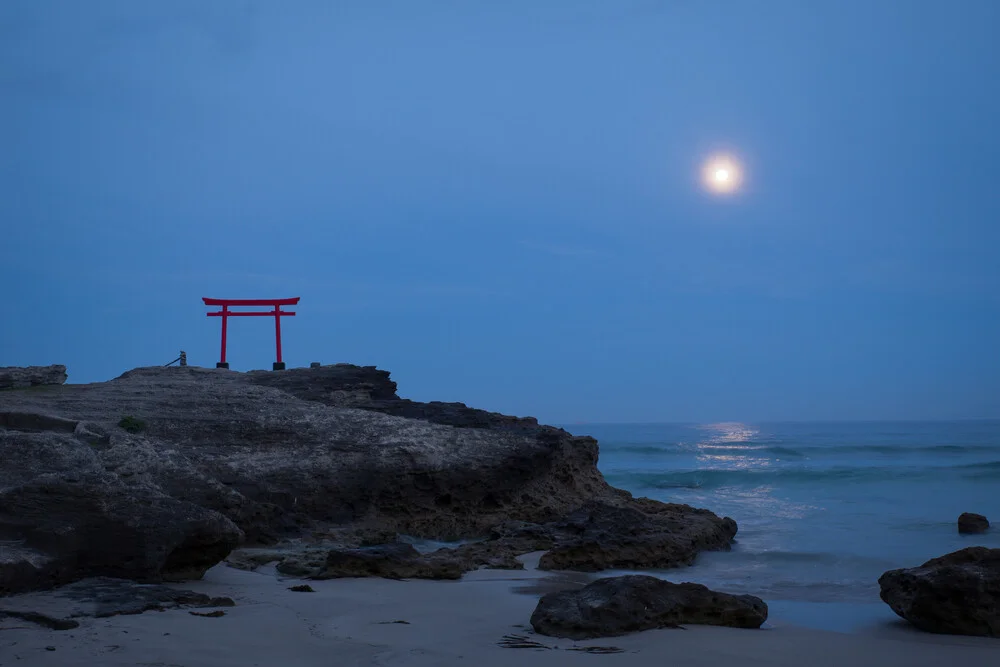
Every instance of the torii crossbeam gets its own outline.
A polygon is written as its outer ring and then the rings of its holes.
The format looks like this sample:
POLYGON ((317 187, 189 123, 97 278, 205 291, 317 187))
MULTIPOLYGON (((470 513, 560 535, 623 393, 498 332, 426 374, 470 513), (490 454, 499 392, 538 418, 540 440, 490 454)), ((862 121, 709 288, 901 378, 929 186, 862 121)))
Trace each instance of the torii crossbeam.
POLYGON ((281 299, 219 299, 203 297, 204 305, 209 306, 220 306, 221 310, 207 313, 207 316, 217 316, 222 318, 221 353, 217 368, 229 368, 226 356, 228 318, 234 316, 238 317, 247 316, 273 316, 275 320, 276 360, 273 365, 273 370, 285 370, 285 364, 282 360, 281 339, 281 317, 297 315, 292 311, 282 311, 281 306, 297 305, 301 297, 281 299), (229 307, 262 307, 273 306, 273 310, 267 311, 230 311, 229 307))

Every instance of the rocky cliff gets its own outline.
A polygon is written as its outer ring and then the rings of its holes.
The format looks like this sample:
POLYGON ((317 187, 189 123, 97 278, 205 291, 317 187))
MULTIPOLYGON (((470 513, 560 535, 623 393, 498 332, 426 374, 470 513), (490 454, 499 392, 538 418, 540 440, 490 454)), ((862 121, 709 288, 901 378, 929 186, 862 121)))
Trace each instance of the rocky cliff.
POLYGON ((420 403, 399 398, 387 372, 371 367, 337 365, 280 372, 240 372, 192 367, 140 368, 104 383, 6 389, 0 397, 0 594, 44 588, 95 575, 145 580, 197 577, 239 545, 271 545, 292 539, 354 547, 393 541, 397 533, 440 539, 493 537, 478 546, 469 566, 491 562, 499 554, 548 548, 551 566, 591 570, 624 565, 662 567, 690 562, 700 549, 727 549, 736 531, 735 522, 689 507, 636 499, 607 485, 597 469, 598 442, 535 422, 447 403, 420 403))

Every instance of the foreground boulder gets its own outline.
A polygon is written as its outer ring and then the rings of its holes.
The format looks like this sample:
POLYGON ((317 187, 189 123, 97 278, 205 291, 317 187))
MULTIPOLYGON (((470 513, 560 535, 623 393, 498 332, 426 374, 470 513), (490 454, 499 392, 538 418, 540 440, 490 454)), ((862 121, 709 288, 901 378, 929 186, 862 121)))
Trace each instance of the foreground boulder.
POLYGON ((65 365, 51 365, 49 366, 10 367, 0 367, 0 390, 64 384, 68 378, 65 365))
POLYGON ((629 633, 661 628, 674 628, 684 624, 697 624, 747 628, 758 628, 767 620, 768 606, 759 598, 747 595, 736 596, 712 591, 703 585, 689 583, 675 584, 652 576, 631 575, 600 579, 578 590, 549 593, 541 598, 529 621, 535 631, 545 635, 573 639, 620 636, 629 633))
POLYGON ((261 548, 306 540, 312 545, 302 559, 283 555, 278 567, 306 576, 327 564, 330 552, 391 543, 397 534, 442 540, 490 537, 487 543, 436 558, 457 561, 459 567, 518 567, 517 554, 552 547, 547 567, 592 570, 622 565, 667 567, 689 563, 700 550, 728 548, 737 526, 704 510, 643 500, 609 486, 597 469, 598 443, 530 419, 504 416, 453 403, 419 403, 399 398, 387 372, 370 367, 338 365, 278 372, 243 373, 186 366, 135 369, 110 382, 0 391, 0 541, 0 594, 56 586, 85 577, 104 576, 144 579, 197 577, 239 544, 261 548), (517 525, 510 534, 490 536, 494 527, 517 525))
POLYGON ((990 549, 983 547, 971 547, 928 561, 919 567, 893 570, 884 573, 879 580, 881 599, 891 607, 894 612, 921 630, 936 633, 1000 637, 1000 549, 990 549))
POLYGON ((964 513, 959 516, 958 523, 958 532, 961 534, 978 534, 986 532, 990 526, 988 518, 980 514, 970 513, 964 513))

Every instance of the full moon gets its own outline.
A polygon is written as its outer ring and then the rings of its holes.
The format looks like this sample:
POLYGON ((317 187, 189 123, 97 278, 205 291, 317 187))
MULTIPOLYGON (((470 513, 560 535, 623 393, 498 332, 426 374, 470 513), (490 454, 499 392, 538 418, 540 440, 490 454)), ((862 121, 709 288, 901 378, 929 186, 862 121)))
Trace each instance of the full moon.
POLYGON ((702 184, 711 193, 720 195, 731 194, 739 190, 742 180, 742 170, 736 159, 729 155, 716 155, 709 158, 704 164, 702 170, 702 184))

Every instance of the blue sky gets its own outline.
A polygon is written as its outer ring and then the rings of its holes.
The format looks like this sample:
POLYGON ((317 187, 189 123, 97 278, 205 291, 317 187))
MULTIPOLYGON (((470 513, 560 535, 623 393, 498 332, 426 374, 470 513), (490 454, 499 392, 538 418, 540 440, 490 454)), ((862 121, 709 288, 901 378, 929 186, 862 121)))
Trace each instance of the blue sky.
MULTIPOLYGON (((1000 418, 1000 197, 1000 49, 995 38, 1000 2, 734 0, 434 2, 93 1, 7 0, 0 5, 0 276, 4 285, 0 365, 66 363, 73 383, 107 379, 135 366, 165 363, 185 348, 193 365, 215 365, 220 322, 206 316, 200 297, 302 297, 297 316, 284 322, 285 358, 291 366, 345 361, 388 368, 409 398, 451 400, 553 422, 965 418, 1000 418), (739 154, 748 175, 743 192, 727 199, 708 196, 698 187, 698 165, 718 149, 739 154)), ((270 368, 274 331, 267 320, 243 318, 232 325, 229 358, 235 369, 270 368)))

